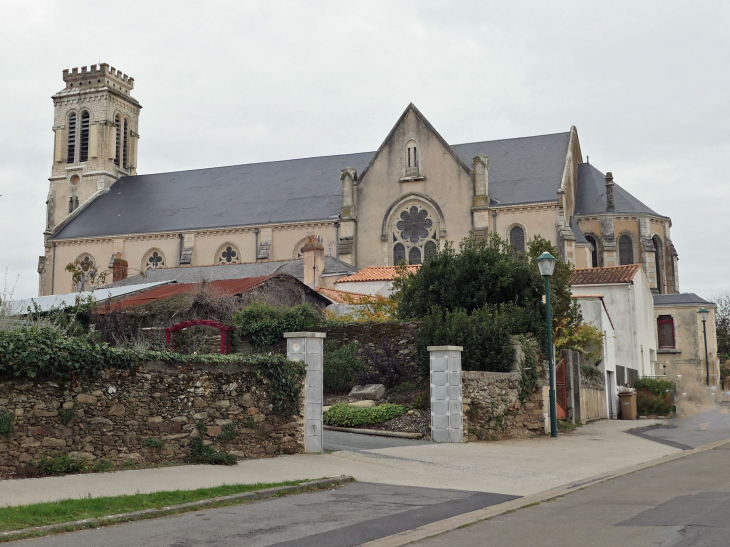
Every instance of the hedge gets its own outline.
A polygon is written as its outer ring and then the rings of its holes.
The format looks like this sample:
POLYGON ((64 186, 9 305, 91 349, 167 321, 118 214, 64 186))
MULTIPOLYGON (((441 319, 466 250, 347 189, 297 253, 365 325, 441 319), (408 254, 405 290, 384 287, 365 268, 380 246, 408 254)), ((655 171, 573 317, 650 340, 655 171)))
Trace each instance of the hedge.
POLYGON ((150 361, 157 361, 173 365, 205 365, 209 366, 232 365, 246 367, 253 378, 270 382, 272 386, 273 409, 277 414, 291 415, 297 412, 302 380, 306 372, 305 365, 300 362, 293 362, 278 354, 260 355, 179 354, 174 352, 119 348, 112 347, 105 343, 97 343, 88 337, 70 337, 54 328, 34 326, 9 332, 0 331, 0 376, 35 379, 69 379, 73 377, 90 377, 106 369, 133 370, 150 361))
POLYGON ((285 332, 294 332, 311 331, 321 323, 321 318, 315 309, 306 305, 299 305, 288 308, 273 306, 259 301, 239 310, 232 319, 236 327, 236 335, 243 339, 248 339, 254 347, 270 346, 281 340, 285 332))
POLYGON ((326 425, 341 427, 355 427, 380 423, 402 415, 406 412, 404 406, 387 403, 367 408, 359 407, 343 403, 339 403, 332 406, 323 416, 323 420, 326 425))

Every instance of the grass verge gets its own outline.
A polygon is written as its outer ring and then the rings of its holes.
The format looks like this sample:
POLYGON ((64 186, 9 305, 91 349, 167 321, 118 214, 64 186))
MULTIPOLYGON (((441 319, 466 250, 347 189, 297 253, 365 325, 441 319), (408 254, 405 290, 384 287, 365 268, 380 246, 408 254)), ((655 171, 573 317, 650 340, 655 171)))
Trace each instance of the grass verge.
MULTIPOLYGON (((34 527, 51 525, 151 509, 163 509, 171 506, 237 494, 284 486, 295 486, 308 481, 307 480, 274 483, 238 484, 192 490, 184 490, 166 491, 147 494, 140 494, 93 498, 69 499, 48 503, 43 503, 20 506, 8 506, 0 508, 0 531, 4 532, 34 527)), ((223 500, 218 504, 210 504, 205 507, 239 504, 251 500, 223 500)), ((178 512, 194 510, 194 508, 185 508, 178 512)))

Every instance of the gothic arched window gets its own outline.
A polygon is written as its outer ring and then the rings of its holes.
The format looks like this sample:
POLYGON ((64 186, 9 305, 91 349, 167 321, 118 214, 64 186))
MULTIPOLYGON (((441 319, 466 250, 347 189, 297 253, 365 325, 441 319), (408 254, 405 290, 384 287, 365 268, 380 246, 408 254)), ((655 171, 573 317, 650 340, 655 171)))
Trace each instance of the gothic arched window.
POLYGON ((159 249, 150 249, 144 256, 142 263, 142 270, 145 271, 156 268, 165 266, 166 263, 164 255, 159 249))
POLYGON ((115 153, 115 157, 114 161, 115 165, 120 166, 121 146, 121 120, 118 114, 115 118, 115 132, 116 138, 115 153))
POLYGON ((76 114, 72 112, 68 119, 68 133, 67 156, 67 163, 75 163, 76 132, 76 114))
POLYGON ((123 160, 122 164, 124 169, 128 169, 129 164, 128 159, 128 120, 124 118, 123 127, 123 150, 122 152, 123 160))
POLYGON ((585 236, 587 241, 590 243, 593 248, 591 255, 591 259, 592 267, 594 268, 598 267, 598 248, 596 240, 593 236, 585 236))
POLYGON ((406 255, 405 246, 401 243, 395 243, 393 250, 393 265, 397 265, 406 260, 406 255))
POLYGON ((405 168, 405 177, 417 177, 420 175, 419 164, 420 159, 419 156, 417 143, 413 140, 410 140, 406 145, 405 168))
POLYGON ((510 245, 517 251, 523 253, 525 252, 525 236, 524 229, 519 226, 514 226, 510 231, 509 240, 510 238, 510 245))
POLYGON ((427 255, 438 252, 441 223, 441 218, 434 206, 424 200, 416 198, 411 198, 395 204, 391 208, 385 224, 385 240, 390 242, 390 264, 395 265, 405 260, 409 264, 421 264, 427 255))
POLYGON ((81 115, 80 147, 80 156, 79 161, 84 162, 88 161, 89 141, 89 130, 90 116, 88 111, 84 111, 81 115))
POLYGON ((78 292, 91 289, 92 280, 96 277, 95 261, 94 257, 86 252, 77 257, 74 263, 79 278, 75 281, 72 279, 73 290, 78 292))
POLYGON ((421 250, 417 247, 413 247, 409 250, 408 257, 408 265, 420 265, 422 261, 421 260, 421 250))
POLYGON ((619 261, 620 265, 628 265, 634 263, 633 252, 633 243, 631 237, 627 235, 624 235, 619 238, 619 261))
POLYGON ((653 244, 655 252, 656 285, 656 288, 659 293, 662 293, 662 270, 661 266, 662 262, 662 257, 661 252, 662 248, 661 239, 655 235, 652 239, 653 244))
POLYGON ((225 243, 217 250, 215 262, 218 264, 236 264, 240 263, 240 252, 236 246, 230 243, 225 243))

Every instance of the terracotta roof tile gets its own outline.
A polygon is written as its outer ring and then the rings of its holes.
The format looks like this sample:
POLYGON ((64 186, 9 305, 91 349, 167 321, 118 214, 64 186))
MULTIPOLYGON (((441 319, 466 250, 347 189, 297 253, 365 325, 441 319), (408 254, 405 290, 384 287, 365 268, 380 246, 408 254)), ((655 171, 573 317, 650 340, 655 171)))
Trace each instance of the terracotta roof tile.
POLYGON ((321 287, 317 287, 316 291, 333 301, 339 303, 351 303, 349 300, 359 303, 368 303, 373 302, 377 299, 373 296, 364 294, 321 287), (345 300, 346 297, 350 297, 348 300, 345 300))
MULTIPOLYGON (((337 281, 338 283, 349 282, 376 281, 391 281, 396 275, 396 268, 393 266, 377 266, 373 267, 367 267, 350 276, 341 279, 337 281)), ((416 273, 420 267, 420 265, 406 266, 409 273, 416 273)))
POLYGON ((641 264, 633 264, 629 265, 597 268, 575 269, 570 279, 570 285, 593 285, 623 283, 630 283, 641 268, 641 264))

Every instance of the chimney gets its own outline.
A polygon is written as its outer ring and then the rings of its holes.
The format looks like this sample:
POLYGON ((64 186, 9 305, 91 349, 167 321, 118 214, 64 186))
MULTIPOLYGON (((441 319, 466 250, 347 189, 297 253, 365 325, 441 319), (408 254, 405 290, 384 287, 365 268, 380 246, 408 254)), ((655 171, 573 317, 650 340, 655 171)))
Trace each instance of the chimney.
POLYGON ((120 281, 127 278, 128 274, 128 262, 121 258, 121 253, 117 252, 112 265, 113 282, 120 281))
POLYGON ((607 211, 615 211, 614 190, 614 185, 612 172, 607 172, 605 177, 606 183, 606 191, 607 207, 607 211))
POLYGON ((307 235, 303 249, 304 275, 304 283, 313 289, 321 284, 321 278, 324 268, 324 248, 317 235, 307 235))

